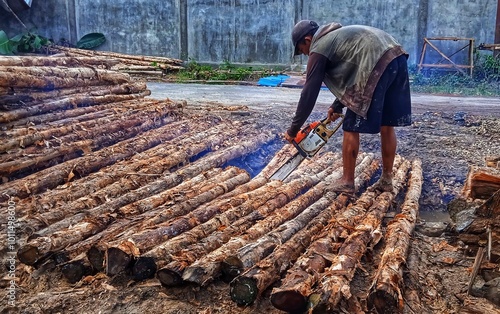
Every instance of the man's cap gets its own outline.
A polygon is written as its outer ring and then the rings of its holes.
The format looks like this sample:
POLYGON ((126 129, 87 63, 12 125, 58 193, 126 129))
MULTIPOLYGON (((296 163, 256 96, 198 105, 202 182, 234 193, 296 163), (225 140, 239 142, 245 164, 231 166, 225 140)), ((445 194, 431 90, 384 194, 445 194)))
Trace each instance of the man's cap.
POLYGON ((298 55, 299 54, 297 50, 297 44, 308 34, 314 30, 318 30, 319 26, 315 21, 309 20, 301 20, 293 27, 292 34, 292 40, 294 47, 294 55, 298 55))

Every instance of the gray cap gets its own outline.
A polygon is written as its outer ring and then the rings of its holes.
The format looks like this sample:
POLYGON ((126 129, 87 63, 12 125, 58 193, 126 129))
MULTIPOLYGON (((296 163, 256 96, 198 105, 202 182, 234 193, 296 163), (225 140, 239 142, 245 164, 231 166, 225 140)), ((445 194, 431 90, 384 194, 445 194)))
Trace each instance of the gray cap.
POLYGON ((315 21, 309 20, 301 20, 293 27, 292 34, 292 40, 294 47, 294 55, 298 55, 299 54, 297 50, 297 44, 308 34, 314 30, 318 30, 319 26, 315 21))

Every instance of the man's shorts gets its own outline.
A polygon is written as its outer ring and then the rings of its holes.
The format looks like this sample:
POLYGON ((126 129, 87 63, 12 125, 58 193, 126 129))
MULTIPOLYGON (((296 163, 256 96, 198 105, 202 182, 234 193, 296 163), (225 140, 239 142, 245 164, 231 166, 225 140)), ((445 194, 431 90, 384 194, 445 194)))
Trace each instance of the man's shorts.
POLYGON ((343 125, 343 131, 375 134, 380 132, 380 126, 407 126, 411 124, 411 105, 410 90, 408 72, 406 57, 402 55, 391 61, 382 75, 375 89, 366 119, 347 109, 343 125))

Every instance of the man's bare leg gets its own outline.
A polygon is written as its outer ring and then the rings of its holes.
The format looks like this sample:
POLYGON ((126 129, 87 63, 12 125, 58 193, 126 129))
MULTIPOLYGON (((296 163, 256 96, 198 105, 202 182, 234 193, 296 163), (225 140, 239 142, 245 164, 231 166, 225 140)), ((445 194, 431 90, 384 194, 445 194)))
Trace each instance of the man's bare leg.
POLYGON ((343 174, 341 179, 337 181, 333 189, 339 192, 354 192, 354 176, 356 163, 356 159, 358 154, 360 142, 359 141, 359 133, 355 132, 350 132, 344 131, 343 140, 342 152, 343 164, 343 174))
POLYGON ((396 152, 397 143, 397 139, 395 133, 394 127, 390 126, 381 126, 381 142, 382 164, 383 168, 381 177, 378 182, 374 184, 373 188, 378 189, 384 191, 392 191, 393 166, 396 152))

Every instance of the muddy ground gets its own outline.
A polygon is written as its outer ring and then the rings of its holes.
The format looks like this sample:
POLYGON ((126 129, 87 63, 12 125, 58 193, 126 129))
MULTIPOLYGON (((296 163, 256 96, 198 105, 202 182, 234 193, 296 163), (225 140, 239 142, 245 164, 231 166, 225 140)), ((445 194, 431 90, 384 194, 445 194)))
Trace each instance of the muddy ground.
MULTIPOLYGON (((450 222, 445 208, 449 202, 460 195, 469 165, 484 165, 484 156, 500 154, 500 99, 439 96, 429 95, 413 95, 413 125, 398 129, 398 153, 409 159, 419 158, 423 161, 424 183, 420 204, 422 225, 427 221, 450 222)), ((220 280, 202 288, 191 284, 178 288, 164 288, 154 279, 137 283, 122 276, 111 278, 103 276, 88 277, 74 285, 64 282, 59 272, 31 269, 25 268, 25 273, 30 279, 24 278, 29 284, 20 288, 16 296, 18 309, 5 309, 0 312, 46 313, 283 313, 273 308, 269 300, 270 288, 251 306, 239 307, 230 299, 228 285, 220 280)), ((487 304, 486 300, 467 297, 466 293, 473 257, 467 248, 453 240, 453 236, 446 232, 435 238, 416 232, 412 241, 407 270, 405 274, 405 313, 459 313, 466 303, 487 304)), ((189 106, 207 104, 248 107, 239 114, 235 111, 235 117, 242 119, 248 114, 259 117, 283 131, 287 128, 294 112, 301 89, 285 88, 266 88, 251 86, 218 86, 151 83, 152 97, 186 101, 189 106)), ((327 91, 322 91, 311 119, 322 118, 333 98, 327 91)), ((379 153, 380 145, 377 135, 362 135, 361 151, 379 153)), ((353 286, 353 294, 362 295, 369 270, 360 265, 353 286)), ((342 137, 337 133, 325 149, 340 151, 342 137)), ((382 245, 377 245, 373 250, 378 251, 382 245)), ((482 279, 478 278, 477 286, 481 284, 482 279)), ((343 309, 349 305, 343 301, 343 309)))

